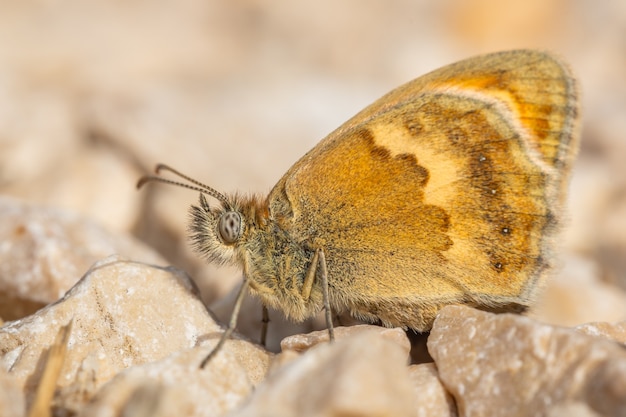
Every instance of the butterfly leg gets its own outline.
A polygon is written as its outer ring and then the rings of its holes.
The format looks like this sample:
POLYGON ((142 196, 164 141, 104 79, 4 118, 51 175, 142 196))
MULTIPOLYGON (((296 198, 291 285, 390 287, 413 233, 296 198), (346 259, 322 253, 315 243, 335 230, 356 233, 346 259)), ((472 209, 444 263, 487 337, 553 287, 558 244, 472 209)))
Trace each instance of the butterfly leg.
POLYGON ((318 249, 316 253, 319 259, 320 275, 322 287, 324 308, 325 312, 325 318, 327 326, 330 342, 334 341, 334 329, 333 325, 331 307, 330 309, 329 294, 328 283, 327 268, 325 256, 323 249, 318 249))
POLYGON ((325 319, 327 326, 330 341, 334 341, 334 330, 332 318, 332 313, 330 308, 327 271, 325 256, 323 249, 316 249, 314 253, 302 287, 302 296, 304 300, 308 300, 310 296, 314 281, 316 277, 319 277, 321 281, 323 300, 323 304, 325 312, 325 319))
POLYGON ((270 321, 267 307, 264 304, 262 307, 262 326, 261 331, 260 344, 264 347, 266 346, 266 342, 268 327, 269 321, 270 321))
POLYGON ((200 364, 200 368, 204 368, 207 363, 217 354, 224 344, 230 337, 235 329, 237 324, 237 320, 245 293, 248 286, 248 280, 246 275, 244 273, 244 279, 242 284, 239 290, 229 322, 228 328, 222 334, 220 339, 217 344, 213 349, 204 359, 200 364))

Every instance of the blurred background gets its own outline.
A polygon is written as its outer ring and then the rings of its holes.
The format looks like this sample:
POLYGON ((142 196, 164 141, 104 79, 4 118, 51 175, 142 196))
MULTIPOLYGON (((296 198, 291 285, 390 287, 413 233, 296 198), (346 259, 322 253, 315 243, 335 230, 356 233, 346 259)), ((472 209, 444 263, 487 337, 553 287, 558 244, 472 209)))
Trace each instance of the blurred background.
POLYGON ((168 261, 194 276, 209 304, 229 292, 240 276, 236 270, 210 268, 189 250, 185 237, 188 206, 197 200, 196 192, 153 185, 137 192, 136 179, 162 161, 220 190, 267 193, 284 172, 319 140, 383 93, 428 71, 471 55, 513 48, 539 48, 555 51, 568 61, 580 79, 583 95, 583 140, 571 187, 569 226, 564 238, 561 265, 534 314, 547 322, 569 325, 598 320, 626 320, 626 2, 619 0, 528 0, 523 2, 488 0, 348 0, 282 1, 152 0, 32 0, 0 3, 0 193, 32 203, 72 210, 94 219, 116 233, 130 233, 158 249, 168 261))

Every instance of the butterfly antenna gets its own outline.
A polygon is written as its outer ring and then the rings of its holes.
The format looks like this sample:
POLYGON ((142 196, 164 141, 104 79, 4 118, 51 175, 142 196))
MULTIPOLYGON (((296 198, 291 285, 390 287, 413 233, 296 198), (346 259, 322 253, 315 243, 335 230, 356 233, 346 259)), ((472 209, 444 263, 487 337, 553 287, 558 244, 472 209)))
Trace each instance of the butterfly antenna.
POLYGON ((146 175, 140 178, 136 185, 138 189, 148 182, 159 182, 193 190, 202 193, 207 194, 215 198, 225 204, 229 204, 225 196, 213 188, 194 179, 165 164, 157 164, 155 171, 156 175, 146 175), (183 182, 171 180, 157 175, 162 171, 168 171, 181 178, 192 184, 190 184, 183 182))

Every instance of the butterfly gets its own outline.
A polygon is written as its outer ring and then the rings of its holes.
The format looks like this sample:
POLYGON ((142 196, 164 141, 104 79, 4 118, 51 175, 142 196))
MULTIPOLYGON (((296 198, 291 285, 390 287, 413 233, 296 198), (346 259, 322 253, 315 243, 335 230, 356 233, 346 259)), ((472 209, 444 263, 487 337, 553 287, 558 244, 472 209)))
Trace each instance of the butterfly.
POLYGON ((163 164, 157 169, 171 171, 193 185, 154 176, 143 176, 138 186, 152 180, 173 183, 200 191, 200 203, 191 208, 190 238, 194 249, 212 263, 239 265, 245 277, 223 342, 235 327, 239 307, 246 291, 257 295, 265 306, 279 309, 289 318, 299 322, 325 309, 327 325, 332 332, 332 313, 347 313, 362 320, 428 332, 439 310, 449 304, 463 304, 486 310, 521 312, 527 309, 548 273, 571 168, 579 146, 579 112, 577 83, 566 64, 549 53, 531 50, 515 50, 473 57, 433 71, 386 94, 335 130, 293 165, 266 196, 221 193, 163 164), (218 204, 210 204, 206 197, 212 197, 218 204))

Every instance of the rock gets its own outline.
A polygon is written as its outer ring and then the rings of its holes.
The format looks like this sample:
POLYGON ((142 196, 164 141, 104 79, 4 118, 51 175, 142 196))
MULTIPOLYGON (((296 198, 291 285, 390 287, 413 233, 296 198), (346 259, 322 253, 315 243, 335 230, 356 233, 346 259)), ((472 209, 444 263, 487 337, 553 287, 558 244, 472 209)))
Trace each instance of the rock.
POLYGON ((16 380, 0 366, 0 416, 7 417, 20 417, 25 416, 25 402, 24 395, 16 380))
POLYGON ((578 402, 570 402, 572 403, 560 404, 552 407, 547 411, 546 416, 549 417, 602 417, 601 415, 595 412, 591 409, 584 403, 578 402))
POLYGON ((37 375, 28 383, 35 388, 29 392, 29 416, 50 416, 53 405, 53 399, 57 390, 60 374, 63 368, 67 354, 70 336, 73 324, 73 319, 60 328, 53 342, 46 350, 39 359, 39 365, 37 375))
POLYGON ((435 361, 441 381, 455 399, 461 416, 486 416, 506 410, 506 416, 546 415, 554 407, 579 402, 600 415, 626 416, 626 350, 616 343, 583 334, 575 330, 542 324, 525 317, 511 314, 496 315, 461 306, 451 306, 445 308, 439 313, 428 341, 428 348, 435 361))
POLYGON ((0 316, 5 320, 14 320, 32 313, 46 305, 57 300, 76 283, 88 268, 97 261, 110 255, 117 254, 139 261, 160 264, 166 263, 154 250, 125 235, 110 233, 97 224, 71 212, 26 204, 0 195, 0 239, 3 243, 0 247, 0 316))
POLYGON ((414 391, 406 364, 408 360, 407 350, 399 346, 397 342, 388 339, 375 332, 365 331, 338 340, 334 343, 317 345, 273 372, 258 386, 244 407, 233 415, 238 417, 251 416, 338 416, 342 415, 367 416, 417 416, 414 397, 414 391))
POLYGON ((436 367, 433 363, 427 363, 409 366, 410 377, 413 384, 417 413, 418 416, 429 417, 450 417, 457 416, 456 404, 439 379, 436 367))
POLYGON ((175 353, 160 361, 132 367, 123 371, 102 387, 91 402, 80 412, 79 416, 92 417, 111 417, 124 415, 167 416, 177 415, 192 416, 212 416, 223 415, 231 411, 241 404, 244 399, 250 395, 256 382, 263 378, 269 361, 268 355, 262 349, 247 342, 236 340, 228 341, 222 351, 208 363, 204 370, 197 366, 209 352, 211 348, 185 350, 175 353), (262 372, 251 375, 250 369, 243 366, 241 360, 244 355, 262 372))
POLYGON ((601 337, 618 342, 622 344, 626 345, 626 321, 613 324, 604 322, 588 323, 574 327, 578 331, 592 336, 601 337))
MULTIPOLYGON (((160 360, 174 353, 195 347, 200 342, 213 345, 221 333, 220 327, 214 322, 195 292, 195 287, 187 276, 172 268, 160 268, 140 263, 111 258, 94 266, 61 300, 44 308, 33 315, 17 321, 6 323, 0 330, 0 364, 3 369, 11 369, 11 376, 18 385, 23 388, 27 398, 32 391, 41 371, 40 362, 43 354, 53 342, 59 328, 73 319, 73 326, 68 345, 68 350, 58 383, 58 391, 54 401, 57 409, 75 413, 108 381, 123 370, 130 367, 160 360)), ((249 384, 261 380, 270 359, 261 360, 258 355, 251 355, 249 349, 240 354, 230 353, 238 358, 248 373, 249 384)), ((205 353, 207 348, 198 348, 205 353)), ((199 362, 188 367, 197 367, 199 362)), ((235 342, 227 342, 227 347, 235 342)))
MULTIPOLYGON (((371 325, 357 325, 348 327, 342 326, 333 328, 336 340, 352 337, 356 334, 365 333, 370 333, 378 335, 396 343, 409 355, 411 346, 404 330, 400 328, 388 328, 371 325)), ((321 330, 305 334, 300 334, 289 336, 282 340, 281 345, 282 350, 293 350, 297 352, 303 352, 320 343, 327 343, 329 339, 328 330, 321 330)))

